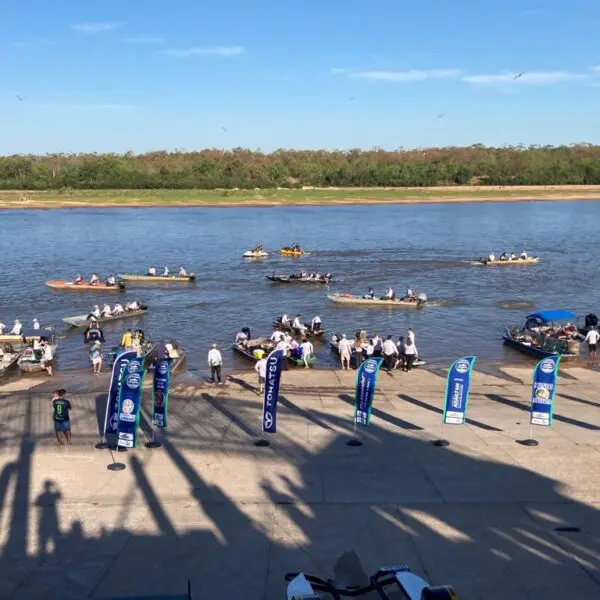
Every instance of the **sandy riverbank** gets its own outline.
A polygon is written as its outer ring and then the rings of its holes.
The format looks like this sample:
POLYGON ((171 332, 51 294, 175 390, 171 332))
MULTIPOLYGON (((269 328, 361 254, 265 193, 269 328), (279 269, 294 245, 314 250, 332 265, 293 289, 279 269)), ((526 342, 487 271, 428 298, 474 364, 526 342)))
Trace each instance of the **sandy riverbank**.
POLYGON ((307 188, 299 190, 278 189, 274 190, 81 190, 59 192, 0 191, 0 209, 100 208, 131 207, 222 207, 308 205, 389 204, 409 204, 432 203, 554 201, 567 200, 600 200, 600 186, 451 186, 428 188, 307 188))

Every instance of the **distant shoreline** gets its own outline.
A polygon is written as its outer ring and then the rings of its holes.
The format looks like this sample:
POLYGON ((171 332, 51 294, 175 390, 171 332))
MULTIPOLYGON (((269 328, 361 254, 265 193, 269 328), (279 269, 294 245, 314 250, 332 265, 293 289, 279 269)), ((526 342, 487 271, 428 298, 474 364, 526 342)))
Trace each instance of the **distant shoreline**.
POLYGON ((600 200, 600 185, 566 185, 562 186, 453 186, 422 188, 323 188, 244 190, 75 190, 66 192, 46 191, 0 191, 0 209, 126 208, 172 207, 243 207, 320 206, 455 203, 482 202, 508 202, 600 200))

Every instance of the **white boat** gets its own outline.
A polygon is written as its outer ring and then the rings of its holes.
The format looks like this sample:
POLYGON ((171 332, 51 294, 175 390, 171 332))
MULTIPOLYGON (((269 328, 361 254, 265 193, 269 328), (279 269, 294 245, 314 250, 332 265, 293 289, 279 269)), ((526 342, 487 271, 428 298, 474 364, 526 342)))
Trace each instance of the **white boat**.
POLYGON ((268 257, 269 253, 265 252, 264 250, 258 251, 247 250, 243 255, 244 258, 261 258, 268 257))
POLYGON ((386 306, 392 308, 400 307, 411 308, 421 308, 427 305, 427 297, 423 294, 419 294, 416 298, 412 299, 402 298, 393 300, 377 298, 367 298, 360 296, 355 296, 348 294, 329 294, 327 298, 336 303, 349 305, 372 306, 386 306))
MULTIPOLYGON (((113 315, 109 317, 101 317, 95 320, 99 323, 102 323, 119 320, 132 317, 142 316, 148 311, 147 307, 143 307, 142 309, 134 311, 126 311, 119 315, 113 315)), ((90 323, 89 317, 90 313, 78 315, 71 317, 63 318, 62 321, 69 326, 80 328, 85 327, 90 323)))

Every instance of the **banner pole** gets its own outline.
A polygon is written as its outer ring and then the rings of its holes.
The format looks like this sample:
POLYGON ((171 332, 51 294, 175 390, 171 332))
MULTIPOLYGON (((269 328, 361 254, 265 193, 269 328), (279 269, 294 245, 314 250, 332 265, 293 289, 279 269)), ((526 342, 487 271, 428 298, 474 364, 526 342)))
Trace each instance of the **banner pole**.
POLYGON ((450 445, 449 441, 443 437, 444 435, 444 428, 445 424, 443 419, 441 427, 441 434, 439 439, 435 440, 432 442, 434 446, 441 447, 446 447, 450 445))
POLYGON ((520 444, 526 446, 530 447, 534 447, 539 445, 539 442, 533 438, 533 425, 530 421, 529 427, 529 431, 530 435, 528 439, 522 440, 521 440, 520 444))
POLYGON ((148 442, 145 444, 146 448, 151 448, 149 449, 158 448, 162 446, 161 442, 156 441, 155 436, 155 425, 153 422, 152 427, 152 440, 148 442))
POLYGON ((357 425, 356 414, 353 418, 353 437, 349 440, 347 441, 347 445, 353 447, 358 447, 363 445, 359 438, 358 439, 357 429, 357 425))
MULTIPOLYGON (((112 449, 110 452, 112 461, 113 462, 106 466, 109 471, 121 471, 126 469, 126 465, 122 463, 116 461, 112 449)), ((116 448, 118 452, 119 447, 118 444, 116 448)))

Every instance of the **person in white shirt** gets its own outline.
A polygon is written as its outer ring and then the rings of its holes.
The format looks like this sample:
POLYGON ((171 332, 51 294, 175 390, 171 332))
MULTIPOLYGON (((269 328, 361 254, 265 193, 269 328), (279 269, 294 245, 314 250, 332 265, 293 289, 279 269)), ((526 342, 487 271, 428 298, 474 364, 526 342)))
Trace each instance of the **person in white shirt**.
POLYGON ((112 314, 115 315, 120 315, 124 313, 125 312, 123 307, 120 303, 116 303, 113 309, 112 314))
POLYGON ((274 331, 270 338, 272 342, 276 343, 276 344, 284 340, 285 339, 285 335, 282 331, 278 330, 277 330, 275 331, 274 331))
POLYGON ((517 257, 516 256, 514 252, 511 252, 510 256, 510 260, 516 260, 517 257))
POLYGON ((520 258, 524 260, 526 260, 528 257, 528 255, 526 251, 524 249, 521 253, 520 258))
POLYGON ((49 375, 52 376, 53 374, 53 350, 51 344, 44 342, 41 344, 43 352, 43 365, 49 375))
POLYGON ((304 324, 300 321, 300 314, 297 314, 293 322, 293 323, 292 327, 297 330, 299 330, 303 334, 305 330, 304 324))
POLYGON ((2 335, 3 334, 6 327, 6 325, 0 321, 0 335, 2 335))
POLYGON ((94 286, 96 286, 100 283, 98 275, 94 273, 91 277, 90 280, 90 284, 94 286))
POLYGON ((264 386, 266 377, 267 361, 265 357, 256 362, 255 369, 258 375, 258 380, 260 393, 264 392, 264 386))
POLYGON ((286 326, 290 324, 290 320, 287 314, 283 314, 281 320, 282 325, 286 326))
POLYGON ((412 366, 415 358, 416 350, 415 346, 409 337, 405 342, 404 346, 405 364, 405 372, 409 372, 412 370, 412 366))
POLYGON ((165 277, 169 276, 169 270, 167 266, 166 265, 163 272, 163 276, 165 277))
POLYGON ((493 252, 491 252, 488 256, 488 260, 493 262, 495 260, 495 256, 493 252))
POLYGON ((181 265, 178 272, 178 276, 181 277, 185 277, 187 276, 187 272, 185 268, 182 266, 181 265))
POLYGON ((275 350, 283 350, 284 354, 284 356, 288 356, 289 354, 290 346, 286 340, 284 339, 280 339, 280 341, 276 343, 275 350))
POLYGON ((23 326, 20 321, 19 319, 16 319, 12 329, 9 333, 9 335, 15 335, 19 336, 22 334, 23 330, 23 326))
POLYGON ((112 312, 109 304, 105 304, 103 307, 102 314, 105 317, 110 317, 112 314, 112 312))
POLYGON ((382 340, 378 334, 377 334, 372 338, 373 350, 373 354, 376 358, 382 355, 382 340))
POLYGON ((248 341, 248 337, 246 333, 242 331, 241 331, 236 334, 235 341, 236 344, 240 344, 244 345, 248 341))
POLYGON ((305 368, 309 368, 308 362, 307 362, 310 357, 314 354, 314 348, 312 343, 305 338, 304 337, 300 346, 302 350, 302 357, 305 367, 305 368))
POLYGON ((597 356, 596 354, 597 350, 597 345, 600 340, 600 334, 596 328, 591 328, 587 333, 584 340, 588 345, 588 349, 591 360, 595 360, 597 356))
POLYGON ((388 335, 386 340, 383 343, 383 354, 385 361, 387 371, 390 371, 394 368, 398 351, 396 344, 394 343, 391 335, 388 335))
POLYGON ((106 285, 112 287, 116 286, 116 279, 111 273, 106 280, 106 285))
POLYGON ((148 275, 151 276, 156 276, 156 270, 155 266, 151 266, 148 270, 148 275))
POLYGON ((350 341, 346 338, 346 334, 343 334, 338 346, 340 355, 341 365, 341 370, 350 370, 350 362, 352 350, 352 346, 350 341))
POLYGON ((134 300, 126 305, 126 310, 129 311, 134 311, 139 310, 140 306, 138 302, 134 300))
POLYGON ((213 344, 212 348, 208 354, 208 364, 211 370, 211 381, 214 385, 216 378, 216 380, 220 386, 222 384, 221 377, 221 370, 223 362, 221 353, 217 348, 217 344, 213 344))
POLYGON ((363 347, 364 347, 365 359, 368 358, 372 357, 374 353, 374 343, 372 339, 369 340, 369 341, 365 343, 363 347))
POLYGON ((33 329, 37 331, 38 330, 40 329, 40 324, 37 318, 34 318, 33 321, 33 329))
POLYGON ((415 295, 411 288, 407 288, 406 295, 407 299, 411 300, 415 298, 415 295))
POLYGON ((319 315, 315 315, 312 320, 311 323, 311 327, 313 331, 320 331, 321 327, 321 319, 319 315))
POLYGON ((98 305, 95 305, 91 314, 97 319, 100 318, 101 314, 101 313, 100 309, 98 305))
POLYGON ((413 344, 415 343, 415 335, 412 329, 412 328, 409 327, 407 331, 407 338, 410 339, 413 344))
POLYGON ((386 292, 386 293, 385 297, 389 300, 393 300, 395 298, 395 294, 392 288, 390 287, 389 287, 386 292))

